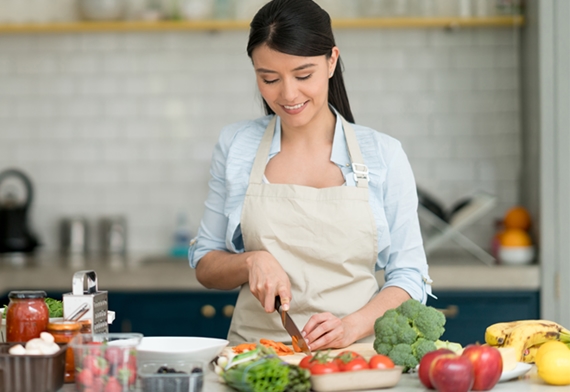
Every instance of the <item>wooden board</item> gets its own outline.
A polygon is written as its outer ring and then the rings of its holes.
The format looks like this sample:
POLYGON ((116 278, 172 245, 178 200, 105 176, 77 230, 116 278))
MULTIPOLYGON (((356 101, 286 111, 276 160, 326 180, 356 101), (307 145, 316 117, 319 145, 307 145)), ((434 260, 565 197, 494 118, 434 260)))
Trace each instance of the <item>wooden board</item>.
MULTIPOLYGON (((356 343, 342 349, 331 349, 330 354, 334 356, 335 355, 343 351, 354 351, 360 354, 368 360, 371 357, 376 353, 373 348, 373 343, 356 343)), ((293 364, 297 364, 305 357, 305 353, 296 353, 292 355, 280 356, 283 361, 293 364)))

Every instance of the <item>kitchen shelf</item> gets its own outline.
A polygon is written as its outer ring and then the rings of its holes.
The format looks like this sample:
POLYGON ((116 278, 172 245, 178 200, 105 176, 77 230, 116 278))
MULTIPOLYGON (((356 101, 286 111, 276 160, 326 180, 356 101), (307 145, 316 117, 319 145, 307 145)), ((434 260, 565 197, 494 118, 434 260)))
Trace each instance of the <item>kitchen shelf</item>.
MULTIPOLYGON (((0 24, 0 33, 52 33, 109 32, 160 31, 210 31, 233 30, 247 30, 249 26, 249 21, 229 20, 216 20, 188 21, 115 21, 93 22, 88 21, 49 23, 45 24, 35 23, 11 24, 0 24)), ((502 16, 468 18, 450 17, 424 18, 420 17, 339 19, 333 20, 333 27, 350 29, 361 28, 371 29, 382 28, 448 28, 471 27, 520 27, 524 25, 524 17, 520 15, 502 16)))

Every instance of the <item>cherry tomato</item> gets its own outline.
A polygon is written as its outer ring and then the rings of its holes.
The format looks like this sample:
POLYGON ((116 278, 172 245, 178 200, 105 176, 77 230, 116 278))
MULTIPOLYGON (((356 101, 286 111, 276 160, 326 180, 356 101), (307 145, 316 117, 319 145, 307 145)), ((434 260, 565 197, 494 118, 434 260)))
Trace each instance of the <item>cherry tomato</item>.
POLYGON ((307 355, 301 360, 298 366, 305 369, 309 369, 312 365, 316 363, 316 361, 313 361, 313 358, 315 358, 311 355, 307 355))
POLYGON ((344 351, 335 356, 333 360, 338 366, 340 371, 352 371, 365 369, 369 369, 368 362, 361 355, 355 352, 351 351, 344 351))
POLYGON ((394 362, 387 356, 381 354, 377 354, 373 356, 372 356, 369 361, 369 368, 372 369, 385 369, 394 368, 394 362))
POLYGON ((316 375, 327 374, 339 372, 339 370, 338 365, 334 362, 330 361, 332 362, 327 362, 323 363, 319 362, 315 362, 309 369, 311 373, 311 374, 316 375))

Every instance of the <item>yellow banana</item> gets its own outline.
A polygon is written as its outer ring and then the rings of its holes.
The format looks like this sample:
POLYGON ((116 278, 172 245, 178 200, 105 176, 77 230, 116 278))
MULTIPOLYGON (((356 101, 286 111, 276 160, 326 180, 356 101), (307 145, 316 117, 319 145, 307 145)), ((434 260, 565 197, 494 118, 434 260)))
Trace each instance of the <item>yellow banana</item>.
POLYGON ((513 347, 517 356, 517 361, 522 361, 525 350, 533 346, 541 344, 549 340, 559 340, 561 332, 566 329, 554 322, 535 322, 533 323, 522 323, 514 327, 505 339, 503 346, 506 347, 513 347))
POLYGON ((535 358, 538 351, 538 350, 542 344, 532 346, 526 349, 523 354, 522 358, 522 362, 529 363, 533 363, 535 362, 535 358))
MULTIPOLYGON (((563 327, 556 323, 548 320, 532 320, 520 320, 509 322, 496 323, 491 325, 486 329, 485 334, 485 342, 490 345, 495 346, 499 346, 503 345, 506 339, 511 332, 514 328, 520 325, 527 324, 539 324, 557 326, 559 327, 561 331, 565 330, 563 327)), ((570 331, 566 330, 568 333, 570 331)))

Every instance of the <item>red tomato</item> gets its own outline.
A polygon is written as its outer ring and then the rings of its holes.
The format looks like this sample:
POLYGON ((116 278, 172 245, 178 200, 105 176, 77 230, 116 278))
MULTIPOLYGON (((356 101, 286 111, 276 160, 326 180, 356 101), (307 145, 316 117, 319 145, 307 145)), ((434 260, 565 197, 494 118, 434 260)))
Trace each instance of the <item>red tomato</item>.
POLYGON ((372 356, 369 361, 369 368, 372 369, 385 369, 394 368, 394 362, 387 356, 381 354, 377 354, 373 356, 372 356))
POLYGON ((307 355, 301 360, 298 366, 305 369, 309 369, 312 365, 316 363, 316 361, 313 361, 313 358, 315 358, 311 355, 307 355))
POLYGON ((343 351, 334 357, 333 361, 338 365, 340 371, 353 371, 357 370, 368 369, 368 362, 359 354, 355 352, 351 351, 343 351))
POLYGON ((352 360, 341 366, 339 366, 341 372, 342 371, 356 371, 360 370, 369 369, 369 365, 367 361, 363 358, 356 358, 352 360))
POLYGON ((314 375, 327 374, 339 372, 339 370, 338 365, 334 362, 327 362, 323 363, 319 362, 315 362, 309 369, 312 375, 313 374, 314 375))

